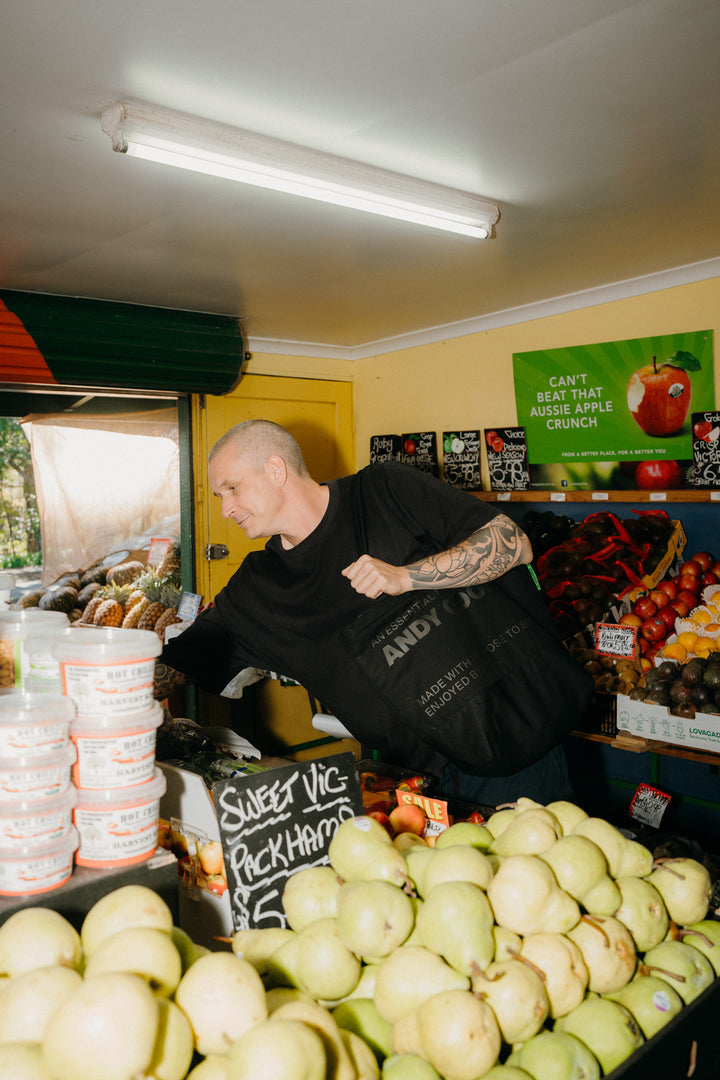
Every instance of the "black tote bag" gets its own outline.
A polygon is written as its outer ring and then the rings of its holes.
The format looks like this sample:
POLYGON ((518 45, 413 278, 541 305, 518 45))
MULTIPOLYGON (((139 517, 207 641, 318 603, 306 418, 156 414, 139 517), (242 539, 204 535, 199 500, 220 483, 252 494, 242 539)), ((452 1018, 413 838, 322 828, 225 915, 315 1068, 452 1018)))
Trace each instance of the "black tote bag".
MULTIPOLYGON (((347 649, 399 720, 409 725, 410 731, 463 770, 485 776, 510 775, 538 760, 578 724, 590 701, 594 682, 569 654, 547 612, 529 568, 519 567, 493 582, 461 588, 413 591, 398 597, 382 596, 352 621, 343 633, 347 649)), ((360 479, 353 477, 353 509, 360 550, 368 551, 360 479)))

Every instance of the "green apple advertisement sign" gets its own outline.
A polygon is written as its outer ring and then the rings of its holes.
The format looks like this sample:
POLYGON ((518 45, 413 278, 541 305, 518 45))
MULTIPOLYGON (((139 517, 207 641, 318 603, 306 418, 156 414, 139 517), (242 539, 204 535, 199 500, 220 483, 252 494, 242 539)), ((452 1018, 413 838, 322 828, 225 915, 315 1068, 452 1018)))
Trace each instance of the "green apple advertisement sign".
POLYGON ((690 463, 692 458, 691 412, 714 409, 713 331, 693 332, 514 354, 513 364, 518 423, 525 427, 533 488, 634 488, 638 462, 669 463, 663 468, 657 467, 659 483, 636 486, 681 487, 687 483, 685 471, 677 463, 690 463))

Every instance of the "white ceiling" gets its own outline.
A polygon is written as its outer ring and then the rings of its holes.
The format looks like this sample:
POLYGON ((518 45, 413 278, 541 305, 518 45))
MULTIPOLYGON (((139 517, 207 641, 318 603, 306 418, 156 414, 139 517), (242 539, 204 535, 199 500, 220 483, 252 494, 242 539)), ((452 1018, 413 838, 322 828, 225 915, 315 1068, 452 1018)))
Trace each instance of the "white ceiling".
POLYGON ((0 287, 241 315, 252 347, 267 348, 277 341, 330 347, 337 354, 402 336, 678 268, 692 278, 716 274, 720 242, 720 2, 714 0, 204 0, 4 0, 0 12, 0 287), (234 125, 480 194, 501 207, 495 238, 477 241, 115 155, 99 123, 103 108, 125 97, 234 125))

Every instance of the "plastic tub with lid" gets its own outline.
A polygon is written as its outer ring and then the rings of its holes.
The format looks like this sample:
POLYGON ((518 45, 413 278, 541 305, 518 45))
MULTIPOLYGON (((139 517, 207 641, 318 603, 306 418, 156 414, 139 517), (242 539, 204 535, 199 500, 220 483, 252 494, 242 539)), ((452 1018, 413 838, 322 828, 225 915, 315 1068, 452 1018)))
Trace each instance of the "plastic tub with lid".
POLYGON ((71 826, 63 835, 39 846, 33 844, 7 849, 0 849, 0 896, 22 896, 38 894, 58 888, 67 882, 72 875, 74 856, 79 844, 79 837, 76 828, 71 826))
POLYGON ((69 784, 67 788, 59 794, 46 799, 0 802, 0 849, 5 850, 41 848, 66 834, 72 825, 72 812, 77 800, 77 792, 73 784, 69 784))
POLYGON ((77 749, 77 759, 73 769, 73 781, 79 789, 117 789, 144 783, 154 775, 157 730, 162 723, 163 709, 157 701, 150 708, 142 712, 129 715, 110 715, 106 717, 89 719, 78 718, 70 725, 70 736, 77 749))
POLYGON ((120 716, 147 710, 153 703, 154 671, 155 658, 161 653, 162 645, 154 631, 91 627, 72 627, 69 634, 61 636, 52 646, 52 655, 58 661, 62 691, 74 701, 78 719, 109 716, 120 716))
POLYGON ((51 798, 58 795, 67 789, 71 782, 71 769, 76 757, 76 748, 71 742, 64 749, 47 755, 30 754, 0 759, 0 805, 12 802, 42 800, 51 798))
POLYGON ((46 756, 66 748, 68 744, 70 724, 75 715, 74 704, 63 694, 41 694, 20 690, 0 690, 0 762, 21 757, 46 756))
POLYGON ((69 620, 64 612, 42 610, 33 607, 24 609, 11 609, 7 611, 0 611, 0 687, 22 687, 28 673, 28 660, 25 650, 25 640, 33 632, 64 628, 69 626, 69 620))
POLYGON ((149 859, 157 849, 160 800, 166 790, 166 779, 161 769, 156 768, 151 780, 130 788, 114 790, 77 790, 77 802, 73 816, 80 840, 75 859, 78 866, 104 868, 127 866, 149 859))

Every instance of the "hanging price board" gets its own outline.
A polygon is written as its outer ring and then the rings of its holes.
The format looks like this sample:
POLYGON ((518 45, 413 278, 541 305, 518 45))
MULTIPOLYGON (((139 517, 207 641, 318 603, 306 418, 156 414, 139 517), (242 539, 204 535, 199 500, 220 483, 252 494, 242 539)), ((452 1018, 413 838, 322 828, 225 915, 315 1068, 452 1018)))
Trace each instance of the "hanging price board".
POLYGON ((521 491, 531 490, 526 440, 524 427, 512 427, 510 428, 497 428, 485 430, 485 437, 491 490, 496 491, 510 490, 521 491))
POLYGON ((439 477, 439 468, 436 432, 416 432, 402 434, 402 461, 421 470, 435 477, 439 477))
POLYGON ((693 484, 695 488, 720 488, 720 412, 692 413, 692 422, 693 484))
POLYGON ((443 433, 443 472, 444 480, 453 486, 472 491, 481 490, 480 451, 480 430, 472 431, 452 431, 443 433))
POLYGON ((402 440, 400 435, 396 434, 388 434, 386 435, 373 435, 370 439, 370 463, 390 461, 402 461, 402 440))

